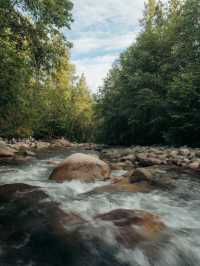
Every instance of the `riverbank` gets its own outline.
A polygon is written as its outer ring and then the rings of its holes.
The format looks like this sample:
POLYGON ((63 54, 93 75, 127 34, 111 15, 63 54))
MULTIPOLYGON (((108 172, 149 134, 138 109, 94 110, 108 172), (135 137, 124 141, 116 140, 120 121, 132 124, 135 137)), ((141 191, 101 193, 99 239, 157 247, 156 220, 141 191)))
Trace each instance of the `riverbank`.
POLYGON ((34 159, 29 163, 17 165, 5 165, 0 167, 0 226, 3 232, 0 236, 0 264, 14 266, 32 265, 37 266, 62 266, 66 265, 75 266, 136 266, 195 266, 200 264, 199 250, 200 242, 199 232, 200 224, 200 215, 198 211, 200 185, 198 172, 173 165, 158 164, 150 166, 137 159, 139 154, 147 156, 143 152, 153 148, 144 147, 142 152, 136 152, 136 147, 128 148, 106 148, 89 144, 82 144, 80 148, 75 147, 58 148, 54 147, 36 151, 34 159), (89 165, 85 163, 84 168, 80 169, 79 160, 64 160, 76 153, 83 153, 93 157, 94 165, 99 155, 111 168, 111 175, 100 180, 97 176, 89 182, 82 175, 89 165), (64 163, 74 165, 70 169, 78 170, 80 175, 72 176, 66 168, 66 179, 60 180, 50 178, 55 169, 64 163), (135 160, 130 161, 132 155, 137 155, 135 160))
POLYGON ((49 152, 64 151, 70 149, 80 149, 90 151, 99 152, 100 157, 108 162, 113 170, 128 169, 140 167, 154 166, 155 165, 176 166, 185 169, 190 169, 196 171, 200 171, 200 148, 194 148, 184 147, 176 148, 172 147, 146 146, 132 146, 128 148, 123 147, 117 148, 109 147, 109 146, 92 143, 73 143, 66 139, 63 138, 59 139, 55 139, 46 141, 30 139, 18 140, 0 140, 0 163, 9 163, 26 162, 30 161, 36 157, 49 152))

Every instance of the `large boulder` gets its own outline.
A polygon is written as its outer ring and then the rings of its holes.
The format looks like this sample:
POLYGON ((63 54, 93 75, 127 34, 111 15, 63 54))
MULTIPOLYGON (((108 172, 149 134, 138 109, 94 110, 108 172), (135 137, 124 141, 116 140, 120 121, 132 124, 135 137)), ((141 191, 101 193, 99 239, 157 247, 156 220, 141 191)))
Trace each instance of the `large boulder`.
POLYGON ((16 150, 9 147, 5 142, 1 141, 0 142, 0 157, 13 157, 15 154, 16 150))
POLYGON ((50 176, 50 179, 53 180, 60 182, 67 181, 75 180, 79 180, 87 182, 89 182, 97 180, 104 180, 110 176, 110 169, 108 165, 103 161, 98 158, 98 157, 90 155, 80 153, 76 153, 68 157, 60 164, 55 168, 50 176))

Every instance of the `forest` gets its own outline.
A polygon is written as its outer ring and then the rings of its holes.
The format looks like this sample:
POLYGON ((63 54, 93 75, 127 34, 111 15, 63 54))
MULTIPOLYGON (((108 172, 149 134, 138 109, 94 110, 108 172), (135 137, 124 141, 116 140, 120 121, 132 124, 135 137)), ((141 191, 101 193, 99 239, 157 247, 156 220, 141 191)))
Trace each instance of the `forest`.
POLYGON ((143 0, 0 0, 0 266, 200 266, 200 46, 200 0, 146 0, 143 11, 143 0), (85 51, 75 58, 73 53, 78 42, 79 50, 85 51), (102 80, 99 86, 90 81, 102 80), (131 21, 130 9, 134 13, 131 21), (85 66, 80 72, 80 64, 85 66), (129 31, 133 21, 133 29, 129 31))
POLYGON ((72 5, 71 1, 65 0, 61 1, 19 0, 5 0, 0 2, 0 113, 0 136, 9 138, 13 137, 18 138, 28 137, 32 136, 36 138, 50 138, 54 137, 65 136, 72 140, 80 140, 85 141, 88 134, 92 127, 92 98, 86 84, 84 76, 78 77, 76 74, 75 67, 70 61, 70 48, 72 44, 68 42, 60 30, 64 27, 69 28, 72 21, 72 5))
POLYGON ((146 1, 143 17, 140 22, 140 29, 136 41, 122 53, 109 72, 103 85, 95 95, 91 93, 87 85, 84 75, 78 76, 70 58, 70 50, 73 44, 69 42, 63 34, 63 28, 69 28, 73 22, 72 11, 73 5, 70 0, 55 1, 43 0, 5 0, 0 2, 0 136, 4 138, 22 138, 26 137, 43 138, 65 137, 75 141, 91 141, 115 145, 131 145, 135 144, 148 145, 158 144, 167 145, 183 145, 198 146, 200 142, 199 137, 200 127, 200 0, 170 0, 165 3, 161 1, 151 0, 146 1))

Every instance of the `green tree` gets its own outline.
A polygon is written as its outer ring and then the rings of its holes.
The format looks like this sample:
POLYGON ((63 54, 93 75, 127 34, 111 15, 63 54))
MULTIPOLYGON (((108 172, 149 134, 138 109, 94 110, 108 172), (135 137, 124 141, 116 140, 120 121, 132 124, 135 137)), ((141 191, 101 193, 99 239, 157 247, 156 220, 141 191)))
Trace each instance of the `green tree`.
POLYGON ((59 62, 60 58, 64 53, 67 43, 58 30, 62 27, 69 27, 72 20, 71 13, 72 5, 71 1, 65 0, 61 1, 57 0, 53 1, 47 0, 36 0, 32 1, 26 0, 6 0, 0 2, 0 94, 0 135, 9 137, 14 136, 27 136, 33 134, 33 124, 35 123, 37 107, 32 103, 38 100, 37 95, 45 82, 51 74, 51 72, 59 62), (59 45, 55 46, 55 38, 60 38, 59 45))
POLYGON ((72 121, 73 138, 80 141, 85 141, 90 140, 90 142, 93 138, 93 100, 89 90, 87 86, 85 77, 83 74, 79 79, 73 91, 72 96, 72 104, 73 108, 72 121))
POLYGON ((148 1, 145 10, 143 21, 143 28, 136 41, 126 51, 121 54, 120 58, 111 71, 97 97, 96 106, 99 131, 103 142, 115 144, 169 144, 180 145, 184 144, 195 145, 199 145, 198 137, 200 132, 200 126, 199 116, 200 106, 199 75, 200 71, 199 67, 200 57, 200 30, 199 26, 200 8, 200 4, 198 0, 186 1, 171 0, 166 6, 160 1, 148 1))

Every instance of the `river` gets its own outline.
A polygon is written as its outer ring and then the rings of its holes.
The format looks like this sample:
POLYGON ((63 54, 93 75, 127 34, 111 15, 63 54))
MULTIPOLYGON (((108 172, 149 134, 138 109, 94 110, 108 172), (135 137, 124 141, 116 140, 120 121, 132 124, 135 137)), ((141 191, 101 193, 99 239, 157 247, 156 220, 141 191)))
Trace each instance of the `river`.
MULTIPOLYGON (((56 183, 48 180, 48 177, 54 166, 49 164, 49 160, 61 161, 67 154, 60 154, 52 155, 52 154, 44 158, 34 160, 31 164, 16 166, 0 166, 0 184, 23 183, 40 187, 49 195, 52 200, 60 203, 63 210, 68 212, 71 211, 77 213, 87 220, 91 220, 95 215, 117 209, 129 209, 146 210, 158 214, 165 223, 173 236, 166 245, 162 248, 160 258, 153 262, 147 258, 143 252, 137 248, 133 250, 127 249, 121 247, 116 255, 117 260, 123 265, 140 266, 195 266, 200 265, 200 181, 186 174, 177 173, 179 176, 177 188, 172 191, 166 191, 158 190, 148 193, 105 193, 87 194, 87 192, 99 186, 105 185, 105 182, 86 183, 82 183, 78 181, 74 181, 62 183, 56 183)), ((87 265, 82 263, 79 266, 87 265)), ((9 266, 9 264, 5 264, 4 266, 9 266)), ((115 266, 108 263, 107 265, 115 266)))

